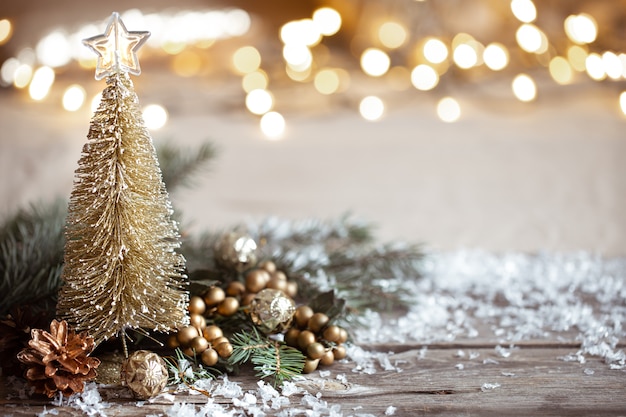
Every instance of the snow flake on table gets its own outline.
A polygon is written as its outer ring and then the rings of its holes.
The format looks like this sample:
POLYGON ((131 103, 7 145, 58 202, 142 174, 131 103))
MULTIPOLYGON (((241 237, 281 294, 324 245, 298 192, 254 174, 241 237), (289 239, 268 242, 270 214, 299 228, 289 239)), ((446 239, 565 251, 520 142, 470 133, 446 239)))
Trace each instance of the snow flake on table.
POLYGON ((405 281, 408 292, 413 295, 409 303, 412 307, 404 317, 389 319, 376 312, 368 312, 362 320, 370 325, 355 330, 357 343, 380 343, 416 341, 423 344, 473 339, 479 337, 501 344, 497 355, 505 358, 512 353, 506 346, 525 340, 548 339, 580 343, 580 351, 571 353, 579 360, 587 355, 602 357, 612 369, 626 369, 626 353, 616 347, 626 335, 626 259, 605 259, 586 253, 532 255, 516 253, 497 255, 477 250, 435 254, 426 257, 425 276, 421 280, 405 281))

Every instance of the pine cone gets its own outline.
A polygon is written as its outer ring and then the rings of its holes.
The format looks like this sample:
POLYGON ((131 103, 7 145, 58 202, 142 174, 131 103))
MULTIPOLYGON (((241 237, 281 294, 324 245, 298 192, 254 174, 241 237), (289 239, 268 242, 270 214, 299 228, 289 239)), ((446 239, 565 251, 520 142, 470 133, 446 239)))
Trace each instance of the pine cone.
POLYGON ((100 365, 100 360, 88 356, 93 350, 95 346, 93 337, 89 336, 84 332, 77 334, 73 331, 68 331, 67 321, 60 321, 52 320, 50 327, 50 333, 39 329, 33 329, 31 333, 32 339, 28 342, 29 347, 19 352, 17 356, 18 360, 28 366, 24 376, 34 388, 36 393, 44 394, 51 398, 59 391, 66 396, 83 391, 85 382, 94 379, 97 375, 96 368, 100 365))

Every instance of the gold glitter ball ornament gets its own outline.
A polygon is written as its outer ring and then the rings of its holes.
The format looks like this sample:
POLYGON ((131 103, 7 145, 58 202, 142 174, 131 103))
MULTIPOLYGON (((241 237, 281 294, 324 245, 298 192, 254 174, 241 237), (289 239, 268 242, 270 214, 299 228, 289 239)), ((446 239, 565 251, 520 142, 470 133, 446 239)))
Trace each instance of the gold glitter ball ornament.
POLYGON ((218 264, 227 268, 236 270, 240 272, 255 265, 257 261, 257 245, 253 238, 247 235, 234 232, 224 234, 215 246, 215 259, 218 264))
POLYGON ((275 289, 262 289, 255 297, 251 304, 250 311, 250 315, 253 322, 257 325, 266 333, 277 333, 286 331, 291 323, 296 309, 294 301, 283 292, 275 289))
POLYGON ((121 376, 122 385, 127 386, 136 398, 145 400, 160 394, 167 384, 168 374, 165 362, 157 353, 144 350, 140 350, 131 354, 122 365, 121 376))

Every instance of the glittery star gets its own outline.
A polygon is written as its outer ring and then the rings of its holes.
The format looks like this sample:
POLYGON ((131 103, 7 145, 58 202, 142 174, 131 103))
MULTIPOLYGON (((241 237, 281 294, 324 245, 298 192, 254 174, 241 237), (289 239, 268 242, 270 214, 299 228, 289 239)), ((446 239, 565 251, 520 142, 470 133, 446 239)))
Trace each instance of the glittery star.
POLYGON ((89 38, 83 40, 83 43, 94 51, 98 56, 95 78, 99 80, 105 77, 121 71, 128 72, 135 75, 139 75, 141 71, 137 57, 137 51, 146 41, 151 32, 143 31, 128 31, 122 21, 118 13, 114 12, 109 20, 104 34, 99 35, 89 38))

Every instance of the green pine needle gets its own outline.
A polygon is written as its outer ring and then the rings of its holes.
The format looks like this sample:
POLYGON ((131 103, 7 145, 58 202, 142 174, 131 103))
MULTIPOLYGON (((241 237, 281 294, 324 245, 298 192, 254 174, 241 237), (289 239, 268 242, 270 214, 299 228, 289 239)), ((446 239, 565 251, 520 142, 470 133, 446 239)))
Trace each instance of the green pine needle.
POLYGON ((193 177, 207 167, 208 163, 216 157, 217 151, 213 144, 207 142, 191 150, 183 150, 168 143, 161 144, 157 149, 157 153, 164 181, 169 192, 171 192, 180 187, 188 187, 194 184, 193 177))
POLYGON ((297 376, 301 375, 305 361, 304 355, 298 350, 278 341, 270 339, 269 337, 262 335, 255 328, 250 332, 244 331, 234 335, 231 339, 231 343, 233 346, 233 352, 229 359, 230 364, 236 365, 251 362, 257 372, 257 376, 261 378, 273 377, 275 385, 280 385, 284 382, 292 379, 297 376))

